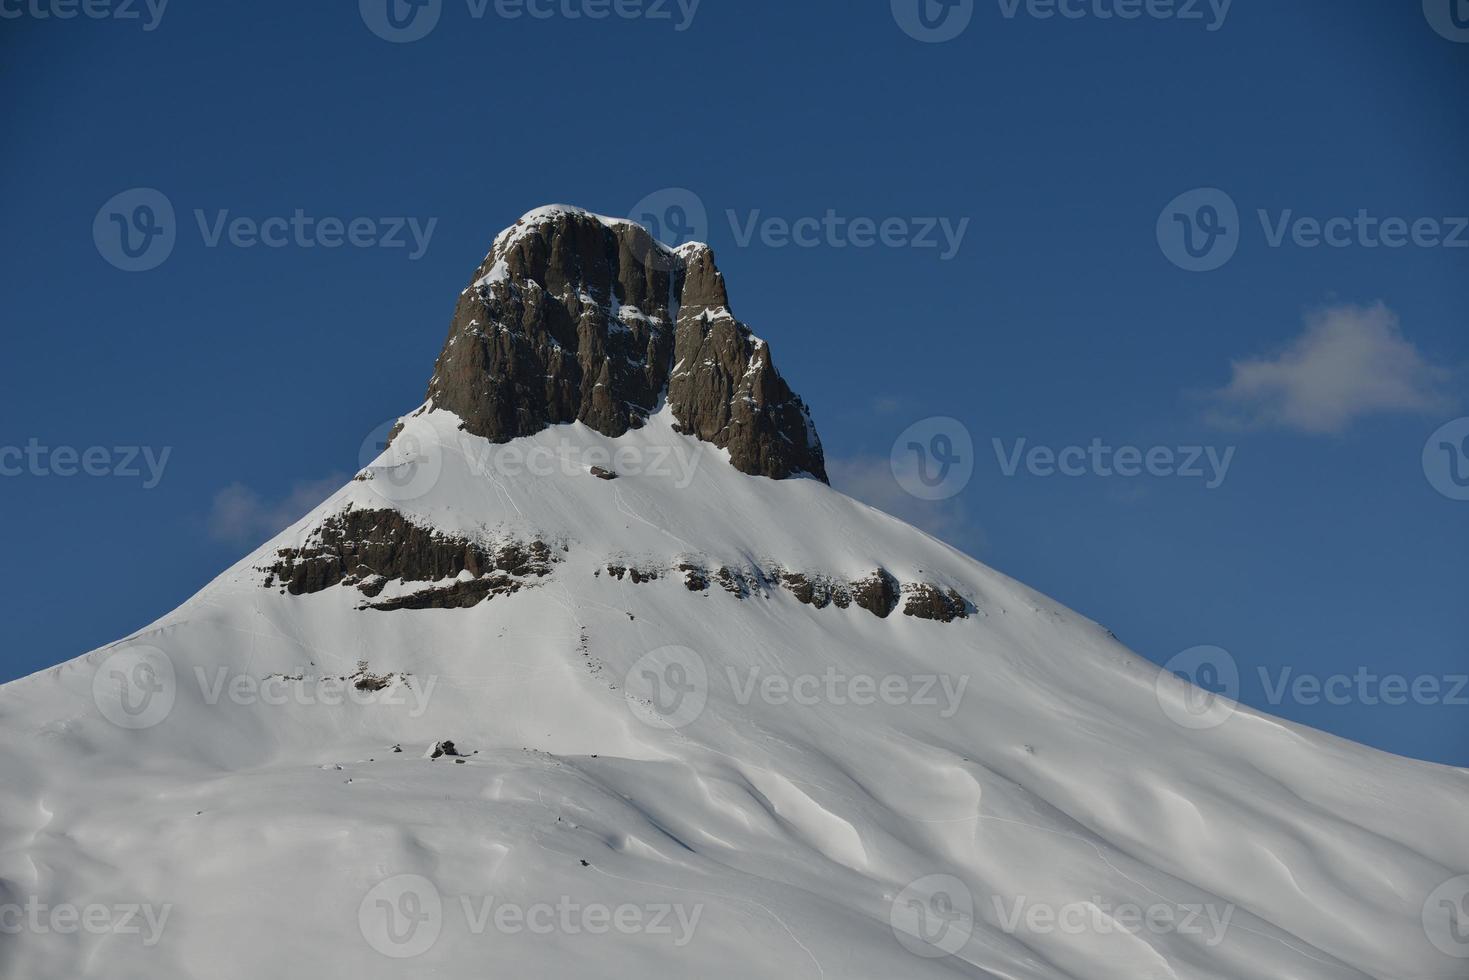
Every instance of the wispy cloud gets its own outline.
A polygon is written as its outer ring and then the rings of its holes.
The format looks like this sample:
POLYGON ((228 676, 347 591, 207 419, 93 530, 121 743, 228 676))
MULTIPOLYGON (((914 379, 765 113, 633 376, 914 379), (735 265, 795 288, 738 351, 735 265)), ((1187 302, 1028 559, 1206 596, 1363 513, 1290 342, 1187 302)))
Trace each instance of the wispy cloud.
POLYGON ((271 537, 299 519, 344 485, 350 477, 343 474, 335 474, 319 480, 298 483, 281 499, 267 500, 252 488, 238 482, 225 487, 215 495, 207 521, 208 532, 211 538, 224 542, 253 544, 271 537))
POLYGON ((895 413, 901 408, 901 400, 893 396, 881 396, 874 400, 871 407, 874 413, 881 415, 890 415, 895 413))
POLYGON ((1276 355, 1233 361, 1230 384, 1207 394, 1213 405, 1208 417, 1214 424, 1229 428, 1274 427, 1312 434, 1340 434, 1361 418, 1390 413, 1431 413, 1449 408, 1453 401, 1443 390, 1452 372, 1431 363, 1403 333, 1398 316, 1381 303, 1369 306, 1339 305, 1308 314, 1303 334, 1276 355))
POLYGON ((849 496, 907 522, 955 547, 973 553, 981 549, 985 540, 982 530, 972 522, 961 500, 928 501, 917 498, 906 492, 894 478, 889 459, 875 455, 827 459, 827 470, 833 487, 849 496))

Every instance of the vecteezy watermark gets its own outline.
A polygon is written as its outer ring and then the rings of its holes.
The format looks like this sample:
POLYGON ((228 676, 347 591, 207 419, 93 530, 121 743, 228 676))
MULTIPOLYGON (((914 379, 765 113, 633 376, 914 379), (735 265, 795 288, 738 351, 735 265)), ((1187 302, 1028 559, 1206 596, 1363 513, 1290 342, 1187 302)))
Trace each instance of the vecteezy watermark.
POLYGON ((105 260, 122 271, 139 272, 151 270, 162 264, 172 253, 177 239, 177 221, 172 203, 161 191, 151 188, 135 188, 118 193, 103 204, 94 218, 93 237, 99 252, 105 260))
MULTIPOLYGON (((833 666, 820 673, 788 675, 755 666, 743 668, 725 664, 724 675, 736 703, 745 707, 757 702, 775 707, 809 708, 823 706, 864 708, 879 705, 933 709, 944 720, 957 714, 971 679, 968 675, 847 673, 833 666)), ((710 672, 703 656, 686 647, 669 646, 650 652, 634 663, 624 676, 624 696, 633 715, 645 723, 659 729, 681 729, 695 722, 707 707, 710 691, 710 672)))
POLYGON ((1443 37, 1456 43, 1469 43, 1469 0, 1423 0, 1423 8, 1426 19, 1432 28, 1443 37))
MULTIPOLYGON (((771 249, 797 248, 868 249, 873 248, 933 250, 941 261, 950 261, 959 254, 971 222, 969 217, 927 216, 876 216, 846 215, 831 207, 819 215, 772 216, 758 208, 742 212, 727 208, 724 215, 736 247, 745 248, 758 244, 771 249)), ((708 241, 710 229, 709 210, 700 196, 686 188, 665 188, 647 195, 628 212, 629 219, 645 226, 662 244, 674 249, 689 242, 708 241)), ((655 254, 652 259, 667 258, 655 254)))
POLYGON ((1298 673, 1289 666, 1271 671, 1263 666, 1257 670, 1267 703, 1278 706, 1287 702, 1306 706, 1325 705, 1337 707, 1355 704, 1370 706, 1402 706, 1410 704, 1421 706, 1469 706, 1469 675, 1428 675, 1378 674, 1361 665, 1352 673, 1338 673, 1324 676, 1312 673, 1298 673))
POLYGON ((1221 267, 1234 257, 1241 239, 1239 211, 1231 196, 1216 188, 1202 188, 1179 195, 1164 208, 1157 221, 1156 236, 1164 255, 1179 268, 1194 272, 1212 271, 1221 267))
MULTIPOLYGON (((1215 490, 1225 482, 1237 448, 1196 445, 1164 446, 1112 446, 1097 436, 1085 445, 1051 446, 1033 445, 1024 437, 1008 442, 999 438, 992 439, 992 448, 1000 474, 1011 479, 1023 471, 1033 477, 1170 478, 1200 481, 1206 490, 1215 490)), ((960 421, 947 417, 932 417, 909 426, 894 440, 889 461, 896 482, 908 493, 923 500, 942 500, 955 496, 967 486, 975 470, 975 453, 971 433, 960 421)))
POLYGON ((1018 439, 1008 448, 1000 438, 991 440, 1001 474, 1013 478, 1023 466, 1028 475, 1039 477, 1061 476, 1070 478, 1087 477, 1133 479, 1143 477, 1194 479, 1202 481, 1205 489, 1214 490, 1224 483, 1237 447, 1191 446, 1112 446, 1095 437, 1087 446, 1073 445, 1058 448, 1040 445, 1029 446, 1025 438, 1018 439))
MULTIPOLYGON (((708 241, 710 226, 707 208, 698 194, 686 188, 676 187, 658 190, 644 197, 629 210, 628 218, 646 229, 654 239, 671 250, 690 243, 708 241)), ((638 258, 647 267, 669 271, 675 264, 674 258, 650 244, 638 258)))
POLYGON ((0 0, 0 20, 15 20, 24 18, 38 20, 71 20, 80 16, 90 20, 112 20, 120 22, 137 22, 145 32, 151 32, 159 26, 170 0, 0 0))
POLYGON ((934 874, 914 881, 902 890, 893 900, 890 907, 890 925, 897 940, 907 951, 924 958, 937 959, 955 955, 967 945, 973 935, 975 924, 973 893, 964 882, 948 874, 934 874))
POLYGON ((458 896, 447 902, 433 882, 419 875, 392 876, 373 887, 359 904, 358 917, 361 933, 372 949, 389 958, 406 959, 425 954, 439 941, 449 915, 462 916, 465 931, 476 938, 492 931, 499 935, 640 935, 666 938, 675 949, 683 949, 693 940, 704 910, 703 904, 653 903, 588 903, 564 894, 551 900, 524 903, 499 900, 494 896, 458 896))
MULTIPOLYGON (((305 249, 374 248, 405 251, 410 262, 426 255, 439 218, 420 219, 416 217, 316 217, 297 207, 291 214, 260 217, 232 215, 230 209, 193 209, 193 219, 205 248, 272 249, 299 248, 305 249)), ((172 200, 155 188, 135 188, 119 193, 103 204, 94 219, 93 236, 99 255, 122 271, 141 272, 157 268, 173 253, 180 232, 172 200)))
POLYGON ((927 43, 942 43, 958 37, 968 28, 974 14, 975 0, 891 0, 892 13, 895 20, 905 33, 916 40, 927 43))
POLYGON ((1469 960, 1469 875, 1461 875, 1443 883, 1431 893, 1423 905, 1422 922, 1425 933, 1434 947, 1447 956, 1469 960))
POLYGON ((992 898, 995 915, 1002 930, 1011 935, 1130 935, 1176 935, 1202 938, 1205 945, 1212 948, 1223 942, 1235 911, 1235 905, 1153 903, 1146 906, 1129 902, 1115 903, 1094 895, 1090 900, 1058 904, 1032 902, 1023 896, 1008 900, 997 895, 992 898))
POLYGON ((217 248, 224 244, 243 249, 259 247, 281 249, 289 247, 334 249, 346 246, 357 248, 408 249, 407 257, 411 262, 421 259, 426 253, 439 219, 430 217, 425 223, 414 217, 314 217, 297 207, 290 216, 270 216, 263 218, 244 216, 231 217, 228 209, 215 210, 211 214, 196 208, 193 213, 204 244, 209 248, 217 248))
POLYGON ((601 476, 606 479, 639 478, 665 482, 677 491, 690 487, 706 454, 705 444, 687 440, 660 445, 607 442, 580 443, 565 437, 498 444, 457 430, 448 435, 416 417, 388 420, 371 431, 360 447, 358 480, 388 502, 401 503, 419 499, 433 490, 441 478, 447 458, 462 459, 468 472, 480 478, 501 479, 601 476))
POLYGON ((1201 23, 1209 33, 1220 30, 1226 21, 1234 0, 997 0, 1005 19, 1014 20, 1022 13, 1033 19, 1048 20, 1059 18, 1067 20, 1130 21, 1145 19, 1186 23, 1201 23))
POLYGON ((929 417, 909 426, 895 439, 890 452, 890 468, 896 481, 906 492, 920 499, 934 501, 949 499, 963 491, 973 477, 975 463, 975 454, 972 437, 964 424, 952 417, 929 417))
POLYGON ((768 705, 805 708, 823 705, 867 707, 880 704, 892 707, 936 708, 939 718, 948 719, 958 712, 971 677, 930 674, 898 675, 849 674, 830 666, 822 674, 783 675, 753 667, 742 670, 727 664, 726 673, 737 703, 746 707, 756 700, 768 705))
POLYGON ((867 249, 877 247, 892 249, 935 250, 940 261, 950 261, 958 255, 970 224, 970 218, 889 216, 880 218, 842 215, 829 207, 822 216, 781 217, 765 215, 761 209, 754 209, 742 215, 731 209, 725 212, 736 244, 742 248, 748 247, 758 238, 761 245, 771 249, 796 248, 867 249))
MULTIPOLYGON (((1039 21, 1058 20, 1134 21, 1143 19, 1203 24, 1208 32, 1215 32, 1223 28, 1234 0, 996 0, 1000 16, 1011 22, 1022 16, 1039 21)), ((928 43, 940 43, 955 39, 968 28, 975 12, 975 0, 891 0, 892 14, 903 31, 916 40, 928 43)))
POLYGON ((482 440, 467 449, 465 454, 471 472, 480 475, 518 477, 523 475, 541 478, 583 475, 595 470, 616 478, 644 476, 668 481, 677 490, 687 489, 692 483, 703 456, 702 444, 680 443, 665 445, 631 445, 580 444, 561 438, 554 444, 495 444, 482 440))
POLYGON ((43 445, 34 436, 23 446, 0 446, 0 478, 14 478, 23 476, 69 478, 80 476, 123 478, 142 478, 142 488, 151 490, 159 485, 172 452, 172 447, 118 446, 112 447, 94 446, 81 448, 70 446, 51 447, 43 445))
POLYGON ((381 881, 366 894, 359 905, 358 920, 361 933, 370 946, 384 956, 400 959, 413 958, 429 951, 437 942, 443 930, 444 916, 442 896, 431 881, 419 875, 399 875, 381 881))
MULTIPOLYGON (((1469 674, 1431 675, 1380 674, 1365 666, 1328 675, 1298 671, 1293 667, 1270 668, 1259 666, 1256 674, 1266 703, 1275 707, 1288 703, 1310 707, 1319 706, 1469 706, 1469 674)), ((1158 675, 1155 692, 1164 714, 1180 726, 1198 731, 1222 726, 1236 711, 1241 691, 1241 674, 1236 659, 1227 651, 1217 646, 1200 646, 1181 652, 1165 664, 1158 675)))
MULTIPOLYGON (((302 671, 289 675, 277 673, 262 677, 219 667, 211 669, 196 665, 191 673, 203 704, 212 707, 225 703, 241 706, 368 707, 401 710, 408 718, 419 719, 426 713, 439 680, 437 675, 422 677, 398 673, 374 674, 361 662, 352 674, 333 674, 302 671)), ((106 655, 92 679, 93 700, 102 716, 122 729, 141 730, 155 727, 168 719, 178 700, 182 681, 171 658, 163 650, 144 644, 130 644, 106 655)))
POLYGON ((122 729, 139 730, 151 728, 163 722, 172 711, 178 692, 176 674, 172 660, 164 651, 152 646, 137 644, 117 649, 104 658, 93 677, 92 687, 93 699, 100 713, 109 721, 122 729))
POLYGON ((406 717, 417 720, 426 713, 439 680, 437 674, 422 677, 397 674, 372 675, 362 663, 355 675, 340 675, 299 673, 288 675, 278 673, 262 677, 234 672, 224 667, 208 670, 201 666, 194 667, 194 677, 200 689, 204 703, 212 707, 224 702, 242 706, 341 707, 347 705, 404 709, 406 717))
POLYGON ((359 474, 355 479, 366 482, 374 493, 391 503, 405 503, 418 499, 432 491, 442 476, 445 450, 435 429, 414 417, 389 420, 374 428, 363 441, 359 453, 359 474))
POLYGON ((1208 730, 1222 725, 1234 714, 1240 693, 1240 676, 1237 662, 1225 649, 1214 646, 1197 646, 1175 655, 1161 669, 1155 684, 1155 696, 1165 716, 1180 726, 1192 730, 1208 730))
MULTIPOLYGON (((1277 250, 1288 246, 1305 249, 1328 248, 1400 249, 1409 247, 1454 249, 1469 248, 1469 216, 1407 218, 1377 215, 1364 208, 1352 215, 1304 216, 1289 208, 1276 211, 1257 209, 1256 214, 1266 246, 1277 250)), ((1245 227, 1234 199, 1219 188, 1201 188, 1181 194, 1164 208, 1156 224, 1157 243, 1170 262, 1186 271, 1205 272, 1221 268, 1234 257, 1243 239, 1245 227)))
MULTIPOLYGON (((513 21, 524 19, 545 21, 554 19, 600 21, 612 18, 670 24, 676 32, 688 31, 703 0, 463 0, 469 20, 480 22, 492 15, 502 20, 513 21)), ((444 13, 446 0, 359 0, 359 12, 364 23, 373 34, 384 40, 395 43, 410 43, 427 37, 438 25, 444 13)))
POLYGON ((706 662, 697 652, 683 646, 666 646, 647 653, 636 661, 624 676, 624 697, 630 711, 637 719, 654 728, 672 730, 684 728, 696 721, 702 714, 708 702, 709 690, 709 676, 706 662))
POLYGON ((1438 493, 1452 500, 1469 501, 1469 416, 1448 422, 1433 433, 1425 444, 1422 457, 1423 470, 1429 482, 1438 493))
POLYGON ((60 903, 52 906, 31 895, 23 902, 0 903, 0 934, 71 935, 82 933, 94 936, 116 936, 141 937, 141 944, 149 949, 160 942, 173 908, 173 904, 155 905, 144 903, 88 904, 60 903))

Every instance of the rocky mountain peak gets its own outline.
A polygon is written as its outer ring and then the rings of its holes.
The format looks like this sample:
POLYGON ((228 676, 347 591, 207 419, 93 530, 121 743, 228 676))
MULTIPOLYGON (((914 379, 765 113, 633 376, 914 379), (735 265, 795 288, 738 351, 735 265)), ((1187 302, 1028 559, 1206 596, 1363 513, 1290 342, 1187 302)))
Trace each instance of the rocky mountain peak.
POLYGON ((639 427, 665 400, 681 431, 728 450, 732 464, 745 473, 779 479, 802 475, 826 481, 823 450, 806 407, 775 369, 768 346, 732 315, 725 283, 709 246, 695 243, 670 250, 638 224, 559 205, 533 210, 499 235, 459 300, 427 393, 430 406, 458 414, 465 430, 500 443, 536 433, 551 425, 579 421, 613 438, 639 427))

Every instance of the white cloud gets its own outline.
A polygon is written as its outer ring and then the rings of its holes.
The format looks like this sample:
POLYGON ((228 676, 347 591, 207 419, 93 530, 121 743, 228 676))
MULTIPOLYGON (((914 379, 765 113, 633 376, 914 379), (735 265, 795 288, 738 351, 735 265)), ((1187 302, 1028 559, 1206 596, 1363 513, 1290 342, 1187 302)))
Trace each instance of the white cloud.
POLYGON ((901 401, 897 397, 891 396, 883 396, 874 400, 872 404, 872 409, 876 414, 883 415, 890 415, 896 413, 901 406, 901 401))
POLYGON ((1309 314, 1304 333, 1275 356, 1233 361, 1231 383, 1208 394, 1218 407, 1209 415, 1211 422, 1227 427, 1276 427, 1314 434, 1340 433, 1362 418, 1385 413, 1427 413, 1446 409, 1453 403, 1442 390, 1451 373, 1429 362, 1403 334, 1397 315, 1380 303, 1370 306, 1340 305, 1309 314))
POLYGON ((928 501, 917 498, 903 490, 894 477, 889 459, 870 456, 826 460, 828 475, 834 488, 849 496, 898 518, 961 550, 976 552, 983 546, 983 532, 970 521, 966 508, 960 500, 928 501))
POLYGON ((295 522, 347 483, 348 476, 337 474, 320 480, 297 483, 283 499, 268 502, 256 491, 240 483, 234 483, 221 490, 215 495, 207 521, 208 531, 213 539, 235 543, 255 543, 269 538, 295 522))

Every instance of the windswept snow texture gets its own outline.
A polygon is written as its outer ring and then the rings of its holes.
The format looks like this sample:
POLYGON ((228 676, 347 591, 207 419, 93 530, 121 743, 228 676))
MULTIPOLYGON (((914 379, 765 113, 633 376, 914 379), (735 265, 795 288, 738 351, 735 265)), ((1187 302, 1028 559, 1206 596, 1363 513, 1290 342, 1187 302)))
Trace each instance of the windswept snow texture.
POLYGON ((675 433, 666 412, 617 440, 571 424, 499 447, 464 433, 446 412, 421 412, 365 474, 161 621, 118 644, 0 689, 0 907, 0 975, 27 980, 400 977, 1001 978, 1008 980, 1449 980, 1469 976, 1469 964, 1431 943, 1435 889, 1469 869, 1469 772, 1396 758, 1240 708, 1216 728, 1192 730, 1169 720, 1188 692, 1125 648, 1105 630, 909 527, 811 480, 772 481, 737 473, 713 446, 675 433), (345 508, 392 509, 453 536, 546 541, 561 558, 544 578, 468 609, 361 610, 363 594, 345 586, 296 597, 265 586, 261 569, 345 508), (638 583, 605 573, 610 561, 672 568, 690 559, 713 568, 785 569, 857 579, 876 570, 957 590, 974 610, 953 624, 802 604, 784 589, 692 590, 679 575, 638 583), (910 697, 871 697, 840 677, 911 680, 910 697), (91 909, 98 928, 60 928, 52 911, 91 909), (1173 926, 1130 923, 1127 906, 1174 912, 1173 926), (426 758, 447 739, 459 755, 426 758))

